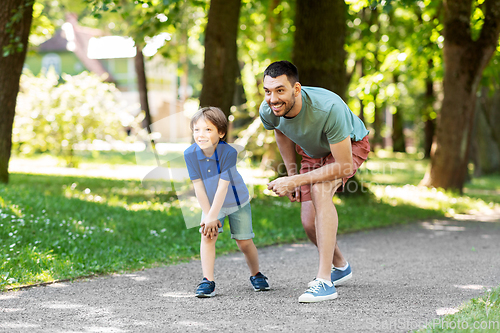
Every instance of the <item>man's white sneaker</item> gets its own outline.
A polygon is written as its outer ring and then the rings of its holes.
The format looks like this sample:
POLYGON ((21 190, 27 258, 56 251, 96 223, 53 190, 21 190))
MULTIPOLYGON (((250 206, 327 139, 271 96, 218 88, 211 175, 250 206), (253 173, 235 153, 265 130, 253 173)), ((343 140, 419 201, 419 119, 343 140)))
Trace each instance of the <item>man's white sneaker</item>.
POLYGON ((328 283, 321 280, 316 279, 311 282, 308 290, 306 290, 304 294, 299 297, 299 302, 302 303, 318 302, 337 298, 338 294, 337 295, 336 289, 333 283, 328 284, 328 283))

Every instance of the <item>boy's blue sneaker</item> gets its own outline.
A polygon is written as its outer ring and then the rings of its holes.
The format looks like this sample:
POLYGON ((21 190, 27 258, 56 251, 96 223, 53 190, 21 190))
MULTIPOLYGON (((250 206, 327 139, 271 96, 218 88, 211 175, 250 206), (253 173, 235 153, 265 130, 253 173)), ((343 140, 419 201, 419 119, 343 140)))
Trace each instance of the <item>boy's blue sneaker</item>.
POLYGON ((352 273, 350 264, 348 264, 348 266, 344 271, 337 269, 334 267, 332 267, 331 274, 331 281, 335 284, 333 285, 337 286, 348 280, 352 278, 352 273))
POLYGON ((255 276, 251 276, 250 279, 251 282, 255 291, 265 291, 270 290, 270 287, 267 281, 268 278, 261 273, 259 271, 255 276))
POLYGON ((214 281, 210 281, 206 278, 203 278, 202 282, 198 285, 195 296, 199 298, 206 298, 215 296, 215 283, 214 281))
POLYGON ((305 293, 298 298, 299 302, 302 303, 318 302, 337 298, 338 294, 337 295, 336 288, 332 282, 330 286, 326 283, 317 279, 315 279, 310 285, 309 289, 305 291, 305 293))

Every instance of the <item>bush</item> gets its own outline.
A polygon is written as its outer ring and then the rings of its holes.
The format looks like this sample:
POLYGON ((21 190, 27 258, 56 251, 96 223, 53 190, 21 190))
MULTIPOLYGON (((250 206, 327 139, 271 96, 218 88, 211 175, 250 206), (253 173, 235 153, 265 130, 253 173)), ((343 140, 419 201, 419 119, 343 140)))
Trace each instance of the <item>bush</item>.
POLYGON ((124 127, 131 125, 134 120, 125 104, 118 102, 117 97, 119 92, 113 84, 103 82, 100 78, 93 74, 86 72, 73 76, 63 74, 61 83, 56 73, 50 72, 36 76, 28 72, 24 73, 21 78, 21 85, 13 131, 13 149, 20 154, 26 155, 48 151, 65 157, 69 166, 76 166, 74 155, 75 144, 85 142, 90 143, 94 140, 113 141, 126 138, 124 127))

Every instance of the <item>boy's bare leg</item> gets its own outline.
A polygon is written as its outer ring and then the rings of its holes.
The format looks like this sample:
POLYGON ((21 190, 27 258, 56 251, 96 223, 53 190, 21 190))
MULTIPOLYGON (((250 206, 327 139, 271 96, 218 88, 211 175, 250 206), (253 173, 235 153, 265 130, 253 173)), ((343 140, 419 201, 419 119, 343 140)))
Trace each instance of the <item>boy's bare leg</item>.
MULTIPOLYGON (((317 246, 316 233, 316 224, 315 220, 316 214, 314 206, 312 201, 301 202, 301 219, 303 227, 307 235, 311 242, 317 246)), ((344 257, 339 248, 336 242, 334 252, 333 263, 335 267, 341 267, 346 266, 347 262, 344 257)), ((338 215, 335 209, 335 214, 330 218, 336 219, 338 225, 338 215)))
POLYGON ((215 246, 218 235, 214 236, 212 239, 202 234, 201 237, 200 251, 201 261, 202 265, 203 277, 207 278, 210 281, 214 281, 214 267, 216 254, 216 250, 215 246))
POLYGON ((243 253, 245 257, 248 266, 250 270, 251 276, 255 276, 259 271, 259 265, 258 252, 256 247, 252 239, 247 239, 249 240, 236 240, 236 242, 239 248, 243 253))

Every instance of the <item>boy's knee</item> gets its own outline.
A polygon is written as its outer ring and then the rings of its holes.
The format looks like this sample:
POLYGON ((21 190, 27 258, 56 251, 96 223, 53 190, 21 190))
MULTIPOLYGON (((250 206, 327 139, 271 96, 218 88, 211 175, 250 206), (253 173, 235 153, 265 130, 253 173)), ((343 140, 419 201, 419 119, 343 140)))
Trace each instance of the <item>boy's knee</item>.
POLYGON ((218 235, 213 236, 213 238, 211 238, 202 234, 201 233, 201 238, 202 242, 206 243, 207 244, 211 243, 216 242, 216 241, 218 237, 218 235))
POLYGON ((242 252, 246 252, 247 251, 251 248, 253 244, 253 240, 251 239, 247 239, 249 240, 236 240, 236 242, 239 248, 242 252))

